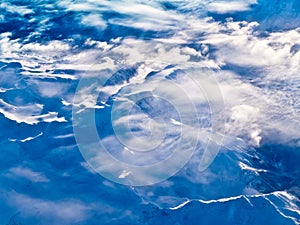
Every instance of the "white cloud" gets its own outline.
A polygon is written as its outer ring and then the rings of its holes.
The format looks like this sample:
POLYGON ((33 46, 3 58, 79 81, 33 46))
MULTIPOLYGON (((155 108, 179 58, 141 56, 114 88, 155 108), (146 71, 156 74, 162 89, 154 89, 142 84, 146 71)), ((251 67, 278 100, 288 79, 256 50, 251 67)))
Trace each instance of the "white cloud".
MULTIPOLYGON (((156 87, 161 85, 166 76, 176 73, 176 69, 208 67, 214 71, 227 64, 233 64, 245 69, 239 74, 226 71, 213 72, 207 76, 217 77, 226 104, 224 120, 226 121, 224 134, 231 138, 226 145, 231 149, 245 153, 246 149, 252 149, 247 145, 237 145, 237 140, 256 147, 267 142, 291 144, 296 140, 296 145, 300 147, 299 136, 300 119, 299 84, 300 51, 293 47, 300 45, 300 29, 269 33, 262 38, 255 29, 260 25, 256 22, 236 21, 228 19, 226 23, 217 22, 210 18, 203 18, 206 7, 210 12, 223 13, 249 10, 250 4, 256 4, 256 1, 213 1, 209 0, 181 1, 173 1, 181 7, 177 10, 164 11, 154 0, 143 5, 137 1, 125 2, 91 0, 74 5, 72 1, 59 1, 70 10, 88 12, 85 17, 78 13, 83 24, 104 29, 107 25, 102 16, 102 12, 110 10, 123 14, 125 19, 112 19, 108 22, 144 30, 167 31, 171 37, 148 40, 137 40, 133 38, 120 38, 104 42, 88 39, 84 43, 85 47, 93 49, 72 49, 70 42, 74 40, 56 41, 41 43, 20 44, 20 40, 12 40, 10 33, 1 34, 0 46, 3 56, 10 58, 3 61, 19 61, 23 67, 22 76, 30 76, 29 84, 37 84, 40 96, 49 98, 61 96, 64 105, 71 105, 73 96, 65 92, 65 86, 57 83, 33 81, 35 77, 59 77, 69 79, 74 75, 64 74, 55 75, 48 71, 72 69, 80 71, 74 78, 96 78, 107 79, 119 66, 137 66, 137 75, 120 85, 102 87, 93 87, 96 93, 87 88, 78 93, 80 98, 73 105, 81 110, 87 108, 99 108, 108 107, 105 102, 107 97, 126 89, 130 92, 122 96, 123 100, 135 94, 139 95, 146 91, 154 91, 156 87), (100 90, 104 92, 102 105, 97 105, 96 97, 100 90), (152 83, 146 77, 151 72, 157 72, 152 83), (256 74, 250 76, 248 72, 253 69, 260 69, 256 74), (175 66, 172 68, 164 69, 169 65, 175 66), (185 15, 181 14, 180 10, 184 11, 185 15)), ((54 224, 61 224, 61 220, 67 224, 85 220, 88 216, 89 206, 75 200, 55 201, 33 198, 13 192, 13 203, 22 213, 31 216, 38 210, 54 224)), ((57 121, 62 122, 66 119, 58 116, 58 112, 50 112, 42 115, 42 105, 32 103, 24 106, 14 106, 0 100, 0 112, 9 119, 30 124, 34 124, 43 121, 48 122, 57 121)), ((206 108, 201 106, 205 99, 194 84, 186 78, 186 74, 179 74, 177 81, 187 93, 188 99, 196 101, 200 115, 206 108)), ((203 174, 196 169, 199 164, 191 166, 194 171, 193 176, 184 175, 192 182, 197 182, 207 187, 220 177, 231 177, 227 170, 222 174, 208 170, 203 174)), ((47 177, 40 173, 24 167, 17 167, 10 170, 11 174, 36 182, 47 182, 47 177)), ((170 118, 171 127, 185 127, 185 135, 191 139, 197 139, 198 126, 193 120, 193 115, 185 123, 176 119, 170 118)), ((141 156, 126 148, 121 148, 117 156, 123 159, 145 164, 154 158, 141 156)), ((184 99, 175 89, 167 88, 167 100, 174 100, 188 112, 184 99)), ((199 132, 201 145, 207 141, 210 132, 204 129, 199 132)), ((170 150, 176 148, 174 140, 169 138, 161 149, 170 150)), ((146 126, 138 121, 135 125, 143 130, 135 133, 141 138, 147 131, 146 126)), ((131 171, 114 171, 116 167, 111 167, 111 172, 116 172, 124 179, 131 176, 131 171)), ((136 114, 131 117, 122 117, 118 122, 126 122, 133 119, 138 120, 140 115, 136 114)), ((113 147, 117 139, 106 137, 106 144, 113 147)), ((154 129, 162 129, 161 123, 153 123, 154 129)), ((104 163, 103 158, 94 158, 102 167, 104 163)), ((192 78, 201 83, 201 77, 191 74, 192 78)), ((194 147, 187 142, 182 145, 187 149, 194 147)), ((241 168, 251 170, 255 168, 245 164, 241 168)), ((135 136, 128 139, 133 144, 137 144, 135 136)), ((204 114, 201 121, 209 121, 208 115, 204 114)), ((82 163, 83 167, 92 170, 86 163, 82 163)), ((154 137, 153 142, 159 141, 161 137, 154 137)), ((148 178, 143 173, 141 171, 141 178, 148 178)), ((257 192, 246 186, 251 192, 257 192)), ((241 171, 236 169, 234 175, 241 171)), ((10 83, 16 83, 12 78, 10 83)), ((244 188, 244 184, 238 183, 244 188)), ((29 139, 25 138, 21 142, 29 139)))
POLYGON ((208 3, 207 7, 208 11, 223 14, 234 12, 242 11, 246 11, 250 9, 249 4, 250 3, 239 1, 212 1, 214 2, 208 3))
POLYGON ((167 12, 163 10, 158 2, 154 1, 148 1, 147 4, 139 1, 113 1, 115 2, 107 1, 93 1, 91 0, 84 3, 75 3, 71 1, 62 1, 58 4, 64 7, 68 10, 83 12, 90 12, 91 14, 87 16, 83 16, 82 23, 92 26, 97 27, 101 29, 105 28, 106 22, 100 18, 103 12, 111 11, 125 15, 125 18, 109 18, 108 22, 112 24, 116 24, 146 30, 163 30, 170 29, 172 24, 173 25, 181 20, 182 16, 178 14, 171 12, 167 12))
MULTIPOLYGON (((199 43, 206 48, 203 52, 190 47, 182 47, 180 42, 173 43, 158 39, 151 41, 136 40, 131 38, 122 39, 118 44, 107 49, 109 59, 112 63, 117 59, 123 59, 122 63, 125 65, 143 62, 139 68, 137 75, 130 79, 129 83, 116 86, 106 87, 100 90, 108 94, 108 96, 118 92, 123 87, 145 82, 146 74, 152 71, 158 71, 170 64, 175 64, 186 67, 205 67, 217 68, 228 63, 248 67, 259 67, 264 68, 263 73, 258 76, 262 83, 272 85, 274 79, 280 79, 286 81, 296 78, 291 71, 297 71, 300 63, 297 60, 300 56, 298 52, 293 54, 290 52, 291 46, 298 44, 300 39, 298 31, 292 31, 272 33, 267 37, 263 38, 256 35, 255 28, 259 24, 255 22, 236 22, 229 20, 224 24, 215 22, 208 18, 200 19, 191 18, 187 22, 187 26, 183 28, 180 35, 174 38, 179 38, 188 44, 189 39, 196 38, 198 33, 205 31, 199 43), (214 55, 209 55, 210 50, 208 46, 212 46, 215 50, 214 55), (194 57, 199 58, 199 62, 193 62, 189 60, 194 57), (288 71, 284 76, 282 71, 288 71)), ((282 130, 281 136, 286 138, 289 131, 282 126, 283 123, 271 121, 267 118, 280 115, 284 115, 291 125, 295 122, 295 117, 287 115, 294 110, 292 107, 285 106, 286 113, 281 112, 275 108, 283 104, 278 101, 278 93, 271 93, 269 90, 261 89, 247 82, 243 82, 236 74, 232 74, 222 71, 218 77, 224 96, 227 106, 227 111, 228 117, 223 119, 228 120, 227 129, 228 135, 233 135, 239 137, 243 137, 251 144, 257 146, 266 138, 270 138, 273 136, 268 132, 273 129, 282 130)), ((157 77, 166 75, 173 72, 171 68, 155 75, 157 77)), ((108 63, 104 62, 95 66, 98 68, 107 68, 108 63)), ((297 135, 293 133, 289 140, 294 139, 297 135)), ((294 125, 292 130, 296 130, 296 125, 294 125)), ((190 96, 192 92, 192 88, 190 88, 190 96)), ((276 137, 278 141, 283 139, 276 137)), ((98 52, 95 52, 95 59, 98 52)), ((85 100, 90 98, 83 97, 85 100)), ((296 91, 293 95, 297 95, 296 91)))
POLYGON ((21 15, 22 16, 27 15, 25 14, 30 14, 34 12, 32 9, 30 9, 25 6, 14 5, 5 3, 6 2, 4 2, 0 4, 0 8, 3 10, 4 9, 12 13, 17 13, 21 15))
POLYGON ((28 137, 24 139, 18 140, 19 139, 14 139, 10 138, 9 140, 14 142, 18 141, 21 142, 25 142, 33 140, 43 135, 43 132, 42 132, 37 135, 32 137, 28 137))
POLYGON ((0 113, 2 113, 5 117, 18 123, 19 123, 23 122, 31 125, 39 123, 43 121, 46 122, 66 122, 65 118, 63 117, 58 117, 58 113, 56 112, 49 112, 46 114, 42 114, 42 112, 43 106, 39 104, 31 104, 23 106, 15 106, 7 103, 1 99, 0 100, 0 113))
MULTIPOLYGON (((212 18, 204 18, 200 11, 208 10, 220 13, 248 10, 251 5, 258 3, 254 0, 244 1, 215 1, 207 0, 182 2, 178 1, 172 2, 180 8, 176 10, 165 11, 157 0, 142 4, 140 1, 120 1, 116 2, 90 0, 83 3, 75 3, 71 1, 62 1, 58 4, 70 10, 90 12, 82 18, 83 23, 93 26, 105 27, 102 17, 102 11, 111 10, 126 15, 125 19, 113 19, 108 22, 132 26, 143 29, 166 30, 175 33, 170 39, 160 38, 145 41, 132 38, 120 39, 103 42, 87 39, 85 45, 94 49, 78 51, 74 53, 68 41, 53 41, 42 44, 38 43, 22 45, 16 40, 10 40, 11 34, 7 33, 1 34, 0 46, 4 55, 20 62, 25 70, 22 75, 47 77, 56 76, 50 72, 56 69, 70 69, 88 71, 74 77, 96 77, 99 70, 104 71, 102 77, 106 78, 120 65, 134 65, 141 63, 138 67, 137 74, 127 83, 113 87, 106 87, 102 90, 109 95, 116 93, 122 88, 128 85, 145 83, 146 75, 152 71, 159 71, 169 64, 188 67, 210 67, 216 69, 227 64, 232 64, 248 68, 260 68, 261 73, 254 77, 254 81, 265 86, 267 88, 260 88, 249 81, 244 82, 241 78, 233 74, 229 75, 222 70, 223 77, 219 77, 221 86, 228 109, 227 116, 228 122, 227 127, 230 134, 245 134, 253 144, 261 142, 271 129, 282 130, 281 136, 288 137, 288 132, 282 122, 269 119, 275 117, 284 116, 284 122, 289 124, 289 128, 292 132, 291 137, 297 138, 296 127, 298 123, 299 103, 299 91, 297 74, 300 67, 300 51, 292 51, 293 47, 300 45, 300 35, 299 30, 294 30, 270 33, 264 37, 257 35, 256 27, 260 25, 256 22, 235 21, 229 20, 224 23, 214 21, 212 18), (192 47, 182 46, 191 43, 201 46, 205 46, 206 50, 200 50, 192 47), (249 116, 243 105, 259 111, 249 116), (282 81, 280 90, 276 89, 274 85, 282 81), (179 10, 189 11, 183 15, 179 10), (134 24, 128 25, 128 20, 134 24), (37 72, 36 75, 28 70, 37 72), (210 51, 211 46, 215 51, 210 51)), ((40 91, 41 95, 51 97, 65 94, 62 87, 51 87, 47 91, 41 86, 40 91)), ((93 108, 97 107, 94 97, 83 93, 81 98, 84 107, 93 108)), ((36 117, 29 120, 11 113, 11 110, 2 111, 7 117, 19 121, 25 121, 33 123, 43 118, 36 117)), ((71 97, 62 96, 66 104, 72 102, 71 97)), ((61 74, 57 76, 69 79, 73 75, 61 74)), ((158 74, 171 73, 170 69, 158 74)), ((48 117, 55 116, 51 114, 45 119, 51 121, 48 117)))
POLYGON ((100 29, 105 29, 106 25, 106 22, 102 19, 100 15, 96 14, 90 14, 86 16, 83 16, 82 21, 83 24, 96 27, 100 29))
POLYGON ((47 53, 51 52, 66 51, 70 49, 70 46, 66 43, 59 41, 53 40, 55 41, 51 41, 46 44, 34 43, 29 43, 22 46, 20 50, 26 51, 30 51, 43 52, 47 52, 47 53))
POLYGON ((299 57, 298 51, 294 56, 291 52, 291 48, 296 44, 300 44, 300 32, 295 30, 280 32, 270 33, 270 35, 266 37, 259 37, 255 31, 255 29, 259 24, 255 22, 248 23, 246 22, 237 22, 229 21, 223 25, 219 26, 219 32, 210 33, 206 35, 204 43, 211 44, 217 47, 218 51, 216 53, 218 61, 244 66, 252 66, 269 67, 274 66, 278 68, 285 68, 292 72, 299 68, 300 64, 298 59, 299 57), (220 31, 227 31, 226 33, 220 31))
POLYGON ((255 108, 255 107, 247 105, 236 105, 238 106, 234 106, 232 109, 231 119, 240 123, 247 121, 248 122, 252 117, 256 118, 259 113, 259 108, 255 108))
POLYGON ((19 39, 11 39, 11 33, 4 33, 0 35, 1 38, 0 43, 1 55, 3 59, 3 62, 19 62, 24 70, 21 73, 24 75, 29 76, 46 78, 47 77, 58 77, 68 79, 75 79, 73 75, 67 74, 54 74, 52 73, 64 59, 68 55, 70 54, 71 48, 68 42, 54 40, 42 44, 40 43, 33 43, 21 44, 19 39))
POLYGON ((85 220, 89 218, 90 214, 91 207, 75 199, 70 199, 57 201, 53 201, 44 199, 34 198, 13 191, 7 193, 9 204, 15 207, 23 218, 34 218, 38 221, 39 220, 45 224, 51 224, 55 225, 64 224, 78 223, 85 220))
POLYGON ((259 25, 254 22, 250 23, 244 22, 234 22, 230 20, 224 24, 220 24, 212 23, 211 25, 218 29, 205 35, 203 42, 212 46, 216 49, 214 55, 216 62, 220 65, 232 64, 245 68, 241 74, 232 76, 227 71, 222 71, 223 77, 221 77, 221 87, 224 93, 224 98, 228 105, 232 107, 234 117, 238 116, 236 109, 241 105, 246 104, 251 107, 260 110, 256 117, 248 117, 248 112, 241 112, 239 118, 244 117, 244 122, 233 122, 228 124, 228 128, 236 135, 243 136, 242 133, 246 132, 248 137, 255 146, 265 139, 275 142, 290 142, 299 138, 295 133, 296 128, 300 123, 298 102, 299 96, 299 88, 297 85, 297 72, 300 68, 299 53, 290 51, 294 45, 299 45, 300 33, 296 30, 277 32, 271 33, 265 37, 259 37, 255 31, 255 27, 259 25), (257 69, 258 73, 248 75, 250 68, 257 69), (273 134, 276 129, 277 135, 273 134), (226 84, 222 81, 227 80, 226 84))
POLYGON ((34 171, 29 168, 21 166, 16 167, 12 168, 11 168, 6 176, 12 177, 16 179, 17 178, 24 178, 34 183, 42 183, 49 182, 49 180, 46 176, 39 172, 34 171))
POLYGON ((32 81, 32 83, 37 89, 40 95, 40 96, 48 98, 57 97, 61 97, 65 96, 68 91, 69 85, 64 83, 55 82, 37 81, 32 81))

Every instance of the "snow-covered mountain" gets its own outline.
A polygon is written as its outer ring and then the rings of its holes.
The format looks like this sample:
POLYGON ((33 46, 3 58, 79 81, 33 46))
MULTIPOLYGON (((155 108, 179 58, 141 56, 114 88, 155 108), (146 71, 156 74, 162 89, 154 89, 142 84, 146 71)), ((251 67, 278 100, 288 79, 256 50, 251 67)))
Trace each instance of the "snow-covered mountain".
POLYGON ((3 0, 0 6, 0 224, 82 225, 103 224, 164 224, 168 225, 205 224, 300 224, 300 132, 300 27, 300 3, 295 0, 270 1, 266 0, 181 0, 163 1, 117 0, 107 1, 97 0, 25 1, 3 0))

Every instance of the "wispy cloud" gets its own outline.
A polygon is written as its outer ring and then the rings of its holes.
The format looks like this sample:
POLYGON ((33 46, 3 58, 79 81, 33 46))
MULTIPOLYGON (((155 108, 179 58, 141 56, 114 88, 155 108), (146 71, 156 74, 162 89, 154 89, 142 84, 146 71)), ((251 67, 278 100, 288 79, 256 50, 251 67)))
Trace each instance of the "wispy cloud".
POLYGON ((49 179, 44 175, 42 173, 36 172, 27 167, 17 166, 19 167, 15 167, 8 170, 10 171, 6 174, 6 176, 11 177, 15 179, 24 178, 34 183, 40 183, 49 182, 49 179))

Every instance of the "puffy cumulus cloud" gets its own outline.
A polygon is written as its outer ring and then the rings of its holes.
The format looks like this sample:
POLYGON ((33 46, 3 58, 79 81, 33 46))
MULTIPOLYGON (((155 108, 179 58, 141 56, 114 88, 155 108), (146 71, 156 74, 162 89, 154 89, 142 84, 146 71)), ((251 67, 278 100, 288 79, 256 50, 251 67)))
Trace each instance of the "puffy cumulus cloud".
POLYGON ((259 121, 265 116, 259 115, 263 113, 263 112, 260 113, 261 106, 257 105, 257 107, 254 107, 256 106, 249 104, 251 105, 234 105, 231 109, 229 121, 226 125, 226 127, 228 134, 236 136, 243 139, 243 140, 248 141, 249 144, 254 146, 256 147, 260 146, 260 142, 262 138, 260 135, 261 135, 261 129, 265 129, 265 124, 259 121))
MULTIPOLYGON (((244 126, 248 128, 255 124, 256 128, 251 128, 250 135, 254 137, 254 143, 258 143, 262 136, 275 142, 282 142, 284 138, 286 142, 298 139, 300 137, 294 133, 299 125, 299 117, 296 112, 299 112, 299 105, 298 101, 299 89, 297 85, 297 72, 300 68, 299 51, 292 51, 299 43, 300 34, 298 30, 294 30, 270 33, 265 37, 258 36, 254 28, 259 24, 253 23, 228 21, 224 24, 219 24, 220 31, 213 34, 208 34, 205 38, 204 43, 214 46, 217 49, 214 54, 215 59, 221 67, 228 68, 234 73, 239 74, 232 80, 228 77, 228 85, 226 85, 224 91, 228 90, 226 86, 233 91, 227 97, 224 93, 225 100, 234 106, 235 102, 240 99, 239 105, 244 102, 251 103, 252 107, 259 109, 257 120, 254 124, 252 119, 248 119, 244 126), (255 70, 257 73, 249 75, 249 69, 255 70), (278 134, 276 135, 270 130, 276 130, 278 134), (239 85, 233 85, 238 81, 239 85), (245 90, 241 90, 242 85, 245 90), (261 136, 256 135, 261 132, 261 136), (286 128, 283 127, 285 122, 286 128)), ((223 76, 229 76, 226 72, 223 76)), ((247 113, 242 114, 247 115, 247 113)))
POLYGON ((294 30, 270 33, 266 37, 262 37, 254 30, 259 24, 256 22, 239 22, 229 21, 220 26, 220 32, 207 34, 204 43, 210 44, 215 46, 218 48, 217 55, 217 59, 221 61, 221 62, 244 66, 267 67, 278 67, 276 68, 284 67, 291 72, 299 69, 299 51, 292 51, 295 46, 299 45, 299 38, 300 34, 298 30, 294 30))
POLYGON ((237 137, 242 139, 251 145, 256 146, 270 142, 270 143, 297 145, 297 141, 299 136, 296 131, 300 121, 296 111, 295 106, 282 102, 282 98, 279 93, 271 91, 267 89, 261 88, 248 82, 241 81, 239 76, 233 73, 225 72, 220 72, 225 78, 218 81, 223 94, 225 103, 225 119, 226 135, 237 137))
POLYGON ((105 29, 106 25, 106 22, 99 16, 101 15, 94 14, 90 14, 86 16, 83 16, 82 21, 83 24, 86 25, 97 27, 100 29, 105 29))

